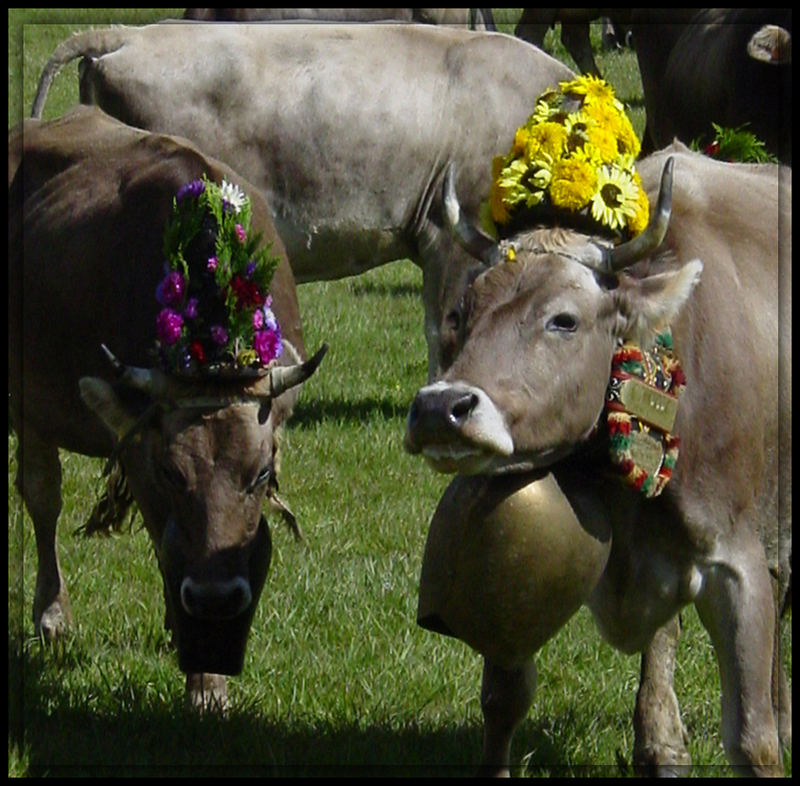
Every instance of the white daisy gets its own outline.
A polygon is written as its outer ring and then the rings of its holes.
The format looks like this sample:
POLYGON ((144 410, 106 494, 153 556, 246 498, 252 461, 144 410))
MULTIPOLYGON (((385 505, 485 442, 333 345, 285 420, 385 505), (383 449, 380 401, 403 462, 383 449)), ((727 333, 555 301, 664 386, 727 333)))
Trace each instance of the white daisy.
POLYGON ((230 183, 223 179, 220 189, 222 199, 234 209, 234 212, 238 214, 245 203, 247 199, 246 195, 237 185, 230 183))

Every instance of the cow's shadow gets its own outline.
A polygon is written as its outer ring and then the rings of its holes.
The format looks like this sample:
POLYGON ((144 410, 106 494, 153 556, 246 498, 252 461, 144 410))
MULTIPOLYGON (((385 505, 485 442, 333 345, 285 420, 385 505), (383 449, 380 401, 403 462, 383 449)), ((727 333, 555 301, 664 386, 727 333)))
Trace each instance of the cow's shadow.
MULTIPOLYGON (((125 697, 117 712, 98 711, 92 695, 77 703, 74 693, 56 681, 40 679, 46 667, 44 659, 59 656, 40 647, 24 646, 9 632, 9 751, 16 750, 29 776, 208 776, 313 777, 317 776, 388 777, 465 777, 475 775, 479 765, 482 729, 477 721, 431 728, 407 722, 371 724, 369 717, 342 724, 325 718, 277 722, 260 714, 256 702, 245 702, 243 707, 233 706, 225 717, 187 711, 180 700, 160 701, 134 680, 124 686, 125 697)), ((519 730, 514 751, 518 764, 526 749, 537 751, 536 760, 517 765, 514 774, 522 774, 527 764, 532 774, 553 774, 562 767, 548 767, 547 762, 565 762, 570 757, 556 746, 544 726, 530 719, 519 730)), ((67 662, 64 671, 81 665, 67 662)))
POLYGON ((365 397, 355 401, 348 397, 304 399, 301 397, 295 405, 289 424, 291 428, 303 428, 330 421, 343 422, 362 423, 375 416, 385 420, 402 419, 406 417, 410 402, 399 402, 390 398, 365 397))

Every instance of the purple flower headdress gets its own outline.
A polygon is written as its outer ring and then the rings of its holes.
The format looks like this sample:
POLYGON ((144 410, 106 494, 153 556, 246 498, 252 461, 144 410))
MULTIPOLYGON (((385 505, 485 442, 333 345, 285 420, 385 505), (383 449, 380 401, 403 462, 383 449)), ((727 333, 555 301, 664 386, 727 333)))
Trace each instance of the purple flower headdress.
POLYGON ((224 180, 220 186, 204 177, 184 184, 178 191, 173 203, 173 215, 164 232, 165 275, 156 289, 156 297, 162 308, 156 318, 157 349, 163 365, 169 372, 194 373, 230 368, 243 369, 265 366, 282 354, 281 329, 271 308, 272 298, 267 292, 279 260, 265 247, 259 248, 262 235, 249 236, 251 212, 250 200, 240 188, 224 180))

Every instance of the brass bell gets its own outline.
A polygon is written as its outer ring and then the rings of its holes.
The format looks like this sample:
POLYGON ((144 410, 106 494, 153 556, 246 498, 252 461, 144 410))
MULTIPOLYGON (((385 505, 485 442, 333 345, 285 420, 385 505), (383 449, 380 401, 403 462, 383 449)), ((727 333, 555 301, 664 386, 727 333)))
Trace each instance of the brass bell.
POLYGON ((421 570, 417 622, 423 627, 461 639, 493 663, 508 670, 523 664, 568 621, 590 594, 605 567, 611 548, 610 528, 602 524, 597 532, 589 532, 579 521, 552 475, 506 475, 488 476, 456 476, 445 491, 434 514, 429 531, 421 570))

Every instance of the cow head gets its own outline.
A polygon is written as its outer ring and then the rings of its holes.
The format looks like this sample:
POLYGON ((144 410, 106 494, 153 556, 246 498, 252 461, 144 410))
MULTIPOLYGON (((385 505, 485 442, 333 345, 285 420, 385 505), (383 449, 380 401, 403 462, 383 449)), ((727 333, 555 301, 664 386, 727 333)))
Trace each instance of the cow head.
POLYGON ((155 548, 164 581, 168 623, 175 636, 182 671, 238 674, 242 669, 247 636, 271 559, 271 539, 261 508, 268 490, 275 489, 277 435, 296 395, 296 387, 311 375, 324 355, 325 346, 312 359, 292 366, 272 366, 266 374, 247 380, 216 380, 206 383, 180 381, 156 370, 123 367, 112 357, 119 379, 115 386, 100 378, 86 377, 80 380, 81 397, 118 438, 117 452, 155 548))
POLYGON ((611 249, 601 241, 570 230, 554 229, 536 230, 516 235, 505 247, 515 249, 511 254, 460 224, 458 204, 448 179, 446 201, 450 221, 463 240, 489 264, 465 291, 459 309, 450 316, 452 341, 459 347, 453 363, 439 379, 418 392, 408 414, 405 446, 410 453, 421 453, 437 470, 462 474, 490 473, 547 466, 566 455, 590 436, 602 412, 612 356, 619 339, 630 337, 647 344, 658 330, 670 324, 698 280, 703 265, 696 260, 681 267, 658 265, 637 267, 636 276, 627 269, 646 256, 662 242, 670 216, 672 163, 668 161, 663 173, 658 206, 648 228, 627 244, 611 249))

